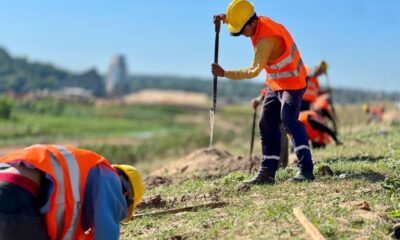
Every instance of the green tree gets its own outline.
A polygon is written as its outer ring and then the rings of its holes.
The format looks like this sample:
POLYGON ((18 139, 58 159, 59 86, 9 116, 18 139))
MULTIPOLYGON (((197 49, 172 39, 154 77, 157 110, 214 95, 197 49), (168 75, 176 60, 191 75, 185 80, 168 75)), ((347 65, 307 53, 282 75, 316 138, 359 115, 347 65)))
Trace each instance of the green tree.
POLYGON ((0 96, 0 118, 5 119, 10 119, 11 115, 12 105, 11 101, 7 98, 2 96, 1 98, 0 96))

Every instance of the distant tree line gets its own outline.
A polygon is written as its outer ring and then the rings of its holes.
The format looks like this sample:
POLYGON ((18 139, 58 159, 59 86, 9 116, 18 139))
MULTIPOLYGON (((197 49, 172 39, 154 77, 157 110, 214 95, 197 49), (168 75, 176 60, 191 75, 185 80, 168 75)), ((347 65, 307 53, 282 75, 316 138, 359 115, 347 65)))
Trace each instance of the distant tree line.
POLYGON ((333 90, 333 98, 335 102, 340 103, 355 103, 364 102, 362 103, 377 101, 393 101, 400 102, 400 92, 394 92, 390 93, 382 91, 373 91, 359 90, 351 89, 337 88, 333 90))
MULTIPOLYGON (((98 74, 96 70, 92 69, 82 74, 74 74, 60 68, 55 67, 49 64, 36 63, 32 63, 23 58, 14 58, 9 55, 5 49, 0 48, 0 93, 12 91, 18 94, 23 94, 31 91, 44 89, 55 90, 65 87, 81 87, 92 91, 95 96, 102 97, 106 95, 105 90, 104 77, 98 74)), ((129 77, 129 85, 124 89, 123 93, 127 94, 147 89, 168 89, 203 93, 211 95, 212 91, 211 75, 209 79, 205 79, 190 77, 164 76, 140 75, 133 75, 129 77)), ((251 81, 232 81, 221 79, 218 83, 218 96, 229 102, 234 102, 252 99, 260 94, 264 84, 251 81)), ((339 103, 344 103, 365 102, 377 100, 382 101, 400 101, 400 93, 392 93, 343 89, 334 89, 333 93, 334 100, 339 103)))
POLYGON ((23 94, 35 90, 40 90, 44 89, 53 90, 59 89, 63 87, 80 87, 91 90, 95 96, 104 96, 105 94, 103 79, 95 70, 90 70, 82 74, 73 74, 67 71, 53 66, 49 64, 35 63, 30 63, 27 59, 21 58, 14 58, 9 55, 5 49, 0 48, 0 93, 3 92, 12 91, 18 94, 23 94))
MULTIPOLYGON (((200 78, 195 78, 193 77, 189 78, 169 76, 158 76, 138 75, 130 76, 130 91, 138 91, 151 88, 164 89, 171 89, 175 90, 196 92, 200 93, 204 93, 211 96, 212 92, 212 81, 200 78)), ((243 81, 237 82, 222 79, 218 81, 218 96, 223 98, 228 101, 236 101, 247 100, 257 96, 260 94, 264 84, 251 82, 252 81, 243 81)))
MULTIPOLYGON (((211 78, 207 80, 199 78, 188 78, 169 76, 160 76, 136 75, 130 78, 130 84, 129 91, 138 91, 149 88, 168 89, 205 93, 211 96, 212 92, 212 85, 211 78)), ((252 81, 232 81, 222 79, 218 81, 218 96, 229 101, 238 101, 249 100, 261 94, 261 91, 265 84, 252 81)), ((400 93, 398 92, 389 93, 381 91, 370 91, 350 89, 340 88, 333 88, 333 98, 336 103, 351 103, 375 101, 400 101, 400 93)))

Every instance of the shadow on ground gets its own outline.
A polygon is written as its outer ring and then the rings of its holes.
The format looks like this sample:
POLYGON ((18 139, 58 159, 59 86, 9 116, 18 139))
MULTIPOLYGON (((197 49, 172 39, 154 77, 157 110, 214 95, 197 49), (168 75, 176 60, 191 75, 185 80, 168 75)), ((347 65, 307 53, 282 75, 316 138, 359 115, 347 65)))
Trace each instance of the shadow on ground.
POLYGON ((370 171, 368 172, 336 172, 335 174, 337 179, 359 179, 371 182, 373 183, 378 182, 382 182, 385 180, 386 176, 383 174, 378 172, 370 171))
POLYGON ((327 158, 325 162, 329 163, 330 164, 340 161, 347 162, 356 162, 360 161, 372 162, 376 162, 385 158, 385 156, 381 155, 375 155, 377 156, 371 155, 357 155, 355 156, 339 156, 337 157, 327 158))

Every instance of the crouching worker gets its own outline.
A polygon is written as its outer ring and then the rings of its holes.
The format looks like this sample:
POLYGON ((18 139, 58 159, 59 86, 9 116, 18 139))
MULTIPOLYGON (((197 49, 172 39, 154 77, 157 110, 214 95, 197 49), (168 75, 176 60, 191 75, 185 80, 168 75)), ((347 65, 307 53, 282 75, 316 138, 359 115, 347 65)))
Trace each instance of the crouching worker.
POLYGON ((105 239, 110 240, 119 238, 119 223, 130 219, 133 211, 143 195, 144 187, 140 174, 134 167, 127 165, 112 165, 102 156, 90 151, 76 148, 52 145, 33 145, 27 148, 0 157, 0 240, 23 240, 61 239, 65 240, 86 239, 105 239))
POLYGON ((333 130, 337 133, 338 132, 337 123, 336 124, 337 117, 335 109, 333 105, 332 98, 330 94, 321 94, 312 104, 312 109, 320 113, 321 116, 330 120, 333 126, 333 130))
POLYGON ((380 104, 376 106, 369 106, 368 104, 364 104, 362 108, 363 108, 364 112, 366 112, 368 115, 367 124, 374 123, 378 123, 382 122, 385 111, 385 106, 382 104, 380 104))
POLYGON ((307 111, 300 112, 299 118, 300 122, 304 125, 307 133, 307 135, 312 144, 313 148, 323 148, 330 143, 330 137, 335 141, 336 145, 341 145, 342 143, 338 140, 335 132, 328 127, 326 122, 319 112, 311 110, 307 111))

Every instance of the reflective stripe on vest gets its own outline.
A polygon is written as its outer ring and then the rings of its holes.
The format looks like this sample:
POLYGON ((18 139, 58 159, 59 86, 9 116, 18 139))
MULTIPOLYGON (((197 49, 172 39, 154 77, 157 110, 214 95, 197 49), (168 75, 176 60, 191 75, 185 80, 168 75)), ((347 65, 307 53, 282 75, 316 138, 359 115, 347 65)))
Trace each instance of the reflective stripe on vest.
POLYGON ((317 96, 318 94, 318 90, 317 85, 313 82, 308 82, 307 88, 306 89, 306 93, 304 94, 311 94, 317 96))
POLYGON ((37 169, 45 174, 53 184, 52 191, 49 196, 49 208, 45 215, 45 219, 47 227, 47 234, 49 239, 56 240, 94 240, 93 234, 86 235, 81 225, 82 201, 88 175, 93 168, 100 164, 116 174, 116 172, 104 157, 88 150, 57 146, 53 145, 42 145, 36 144, 22 150, 10 153, 0 157, 0 163, 12 164, 22 162, 27 165, 37 169))
POLYGON ((303 100, 310 102, 315 102, 319 94, 320 90, 318 79, 315 77, 309 77, 306 90, 303 96, 303 100))
POLYGON ((274 79, 274 80, 282 78, 296 77, 299 76, 303 62, 301 58, 300 58, 296 68, 297 69, 293 71, 289 71, 274 73, 268 73, 270 79, 274 79))
POLYGON ((267 73, 267 78, 266 85, 274 91, 285 90, 298 90, 306 87, 306 69, 301 58, 299 50, 290 34, 284 26, 266 17, 260 16, 258 19, 256 30, 254 35, 251 39, 255 49, 259 40, 267 38, 279 38, 284 46, 284 52, 277 58, 268 60, 268 62, 264 68, 267 73))
POLYGON ((312 103, 315 102, 318 96, 319 90, 315 89, 313 89, 307 88, 307 89, 303 96, 303 100, 307 101, 312 103))
POLYGON ((65 202, 65 191, 63 175, 62 167, 56 157, 51 153, 50 154, 51 162, 53 167, 56 178, 56 180, 58 183, 58 195, 56 195, 56 206, 57 204, 56 213, 56 219, 57 228, 56 239, 59 239, 62 232, 63 226, 63 221, 65 209, 64 210, 65 202))
POLYGON ((276 70, 277 70, 284 67, 292 62, 296 53, 297 48, 296 44, 293 44, 291 51, 291 54, 280 62, 276 64, 270 66, 266 66, 267 69, 276 70))
MULTIPOLYGON (((71 221, 64 237, 64 239, 72 239, 76 229, 78 220, 80 205, 80 174, 79 167, 77 161, 71 152, 62 146, 55 146, 60 152, 64 158, 67 164, 68 168, 69 177, 71 184, 72 194, 73 192, 74 205, 72 217, 71 221)), ((66 182, 64 182, 63 171, 61 166, 57 158, 51 154, 51 159, 55 172, 59 186, 59 191, 56 197, 57 207, 56 211, 57 229, 57 239, 59 238, 63 228, 63 220, 65 213, 65 188, 66 182)))

